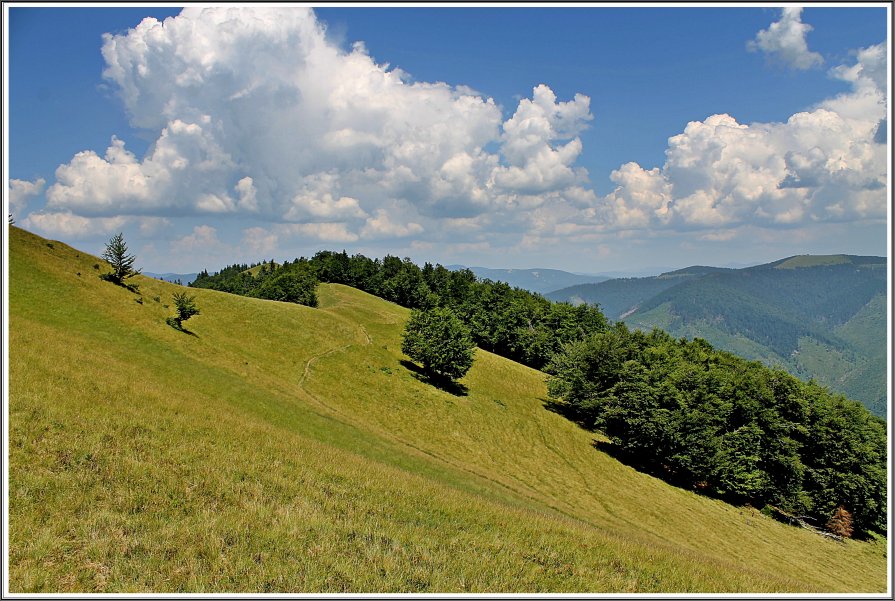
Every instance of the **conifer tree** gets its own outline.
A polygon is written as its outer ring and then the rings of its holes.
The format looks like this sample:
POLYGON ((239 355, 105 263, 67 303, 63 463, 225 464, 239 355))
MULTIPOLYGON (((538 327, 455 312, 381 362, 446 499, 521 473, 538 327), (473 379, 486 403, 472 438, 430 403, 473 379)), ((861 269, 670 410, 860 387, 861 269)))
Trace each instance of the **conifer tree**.
POLYGON ((851 513, 846 510, 845 507, 840 505, 835 511, 826 526, 829 531, 844 538, 850 538, 853 533, 853 521, 851 513))
POLYGON ((177 315, 167 319, 169 324, 176 329, 182 330, 182 322, 200 313, 195 301, 195 297, 183 292, 174 292, 173 299, 177 315))
POLYGON ((125 279, 137 275, 140 271, 133 268, 136 256, 128 254, 128 248, 123 238, 123 234, 119 233, 111 238, 102 255, 102 258, 107 261, 114 271, 110 274, 106 274, 103 278, 122 286, 125 279))

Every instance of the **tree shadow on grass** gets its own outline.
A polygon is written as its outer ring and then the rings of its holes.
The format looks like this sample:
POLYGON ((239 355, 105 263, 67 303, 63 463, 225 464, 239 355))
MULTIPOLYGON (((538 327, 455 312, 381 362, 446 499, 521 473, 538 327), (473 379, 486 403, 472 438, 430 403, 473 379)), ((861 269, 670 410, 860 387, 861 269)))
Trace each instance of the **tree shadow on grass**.
POLYGON ((593 431, 592 422, 569 404, 549 398, 540 398, 544 408, 565 418, 575 423, 580 427, 588 431, 593 431))
POLYGON ((198 338, 198 335, 193 332, 186 329, 181 325, 177 323, 173 317, 169 317, 166 321, 167 324, 174 329, 185 334, 198 338))
POLYGON ((401 360, 400 363, 412 373, 413 377, 423 383, 431 385, 443 391, 458 397, 463 397, 468 396, 468 387, 445 377, 440 377, 434 374, 428 374, 419 366, 412 362, 407 360, 401 360))
POLYGON ((129 284, 123 281, 119 281, 114 278, 113 274, 108 273, 99 275, 98 277, 103 280, 124 288, 133 293, 138 294, 139 292, 139 284, 129 284))

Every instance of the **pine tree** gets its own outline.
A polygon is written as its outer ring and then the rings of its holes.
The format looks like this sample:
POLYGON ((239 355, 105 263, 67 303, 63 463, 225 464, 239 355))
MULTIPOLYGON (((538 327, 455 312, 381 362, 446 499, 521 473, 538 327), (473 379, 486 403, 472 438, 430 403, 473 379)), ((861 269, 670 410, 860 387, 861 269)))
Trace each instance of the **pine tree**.
POLYGON ((853 533, 853 521, 851 513, 845 509, 845 507, 840 505, 834 512, 826 526, 829 531, 844 538, 850 538, 853 533))
POLYGON ((136 259, 135 255, 129 255, 127 246, 123 238, 123 234, 119 233, 111 238, 101 257, 108 262, 114 271, 110 274, 106 274, 103 278, 116 284, 123 285, 124 280, 138 274, 141 270, 134 270, 133 266, 136 259))
POLYGON ((200 313, 195 301, 195 297, 191 296, 184 292, 177 292, 173 294, 173 299, 177 315, 168 318, 168 324, 178 330, 182 330, 182 322, 200 313))

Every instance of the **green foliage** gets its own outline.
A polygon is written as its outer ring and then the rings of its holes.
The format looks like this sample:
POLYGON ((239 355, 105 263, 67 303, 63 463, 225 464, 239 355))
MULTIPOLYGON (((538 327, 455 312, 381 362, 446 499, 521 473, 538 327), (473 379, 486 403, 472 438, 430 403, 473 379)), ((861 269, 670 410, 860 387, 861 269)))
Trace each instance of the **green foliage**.
POLYGON ((252 296, 266 299, 299 304, 312 307, 316 307, 318 303, 316 292, 317 280, 309 271, 291 271, 283 270, 279 273, 264 278, 263 282, 253 290, 252 296))
POLYGON ((182 322, 187 320, 193 316, 201 314, 196 304, 195 297, 187 294, 186 292, 175 292, 173 295, 174 304, 177 315, 168 319, 168 323, 177 329, 182 331, 182 322))
POLYGON ((401 350, 414 361, 422 365, 425 372, 438 378, 453 380, 463 377, 472 366, 474 355, 474 345, 469 330, 448 308, 434 308, 429 310, 413 310, 404 330, 401 350))
POLYGON ((119 285, 123 285, 125 279, 133 277, 140 272, 133 268, 136 258, 134 255, 128 254, 128 248, 123 238, 123 234, 119 233, 112 237, 107 244, 101 257, 108 262, 112 269, 112 273, 103 275, 103 278, 119 285))
POLYGON ((793 513, 807 514, 822 525, 840 505, 848 508, 855 532, 885 532, 886 438, 885 423, 861 406, 812 383, 803 383, 786 373, 718 351, 703 340, 675 339, 657 329, 648 334, 617 324, 612 329, 566 345, 549 366, 548 394, 581 423, 600 430, 609 438, 616 453, 636 465, 677 484, 693 487, 736 502, 760 505, 771 503, 793 513))
POLYGON ((281 266, 273 262, 249 265, 245 264, 236 264, 226 267, 212 276, 205 270, 198 275, 189 287, 212 289, 239 295, 300 304, 313 307, 317 306, 316 288, 318 283, 316 275, 306 260, 298 259, 293 263, 285 262, 281 266))

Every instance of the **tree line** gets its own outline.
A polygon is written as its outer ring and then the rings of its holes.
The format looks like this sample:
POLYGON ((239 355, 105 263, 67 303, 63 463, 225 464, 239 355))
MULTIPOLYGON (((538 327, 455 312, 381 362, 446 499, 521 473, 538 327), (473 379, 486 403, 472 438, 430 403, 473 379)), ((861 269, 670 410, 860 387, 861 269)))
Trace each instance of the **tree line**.
POLYGON ((566 345, 547 366, 549 395, 559 408, 586 427, 603 432, 611 441, 607 448, 625 460, 670 482, 739 503, 749 503, 757 507, 772 506, 790 514, 811 518, 818 526, 828 526, 831 519, 848 515, 855 533, 886 531, 886 423, 861 405, 812 382, 803 382, 782 371, 717 350, 704 340, 675 339, 659 329, 648 333, 633 331, 622 323, 566 345))
POLYGON ((231 265, 212 275, 204 269, 189 286, 197 288, 206 288, 246 296, 316 307, 318 302, 316 291, 318 280, 313 269, 305 258, 297 258, 293 263, 287 261, 279 265, 273 261, 253 264, 237 264, 231 265))
POLYGON ((427 263, 421 268, 410 260, 389 255, 380 260, 357 254, 349 256, 346 252, 320 251, 310 259, 300 258, 279 266, 272 262, 263 264, 252 276, 249 265, 232 265, 211 276, 204 270, 191 285, 262 298, 290 300, 292 296, 273 297, 283 289, 302 291, 293 302, 316 307, 316 294, 311 294, 318 281, 348 285, 411 309, 426 310, 440 308, 449 310, 467 326, 476 346, 541 370, 563 343, 578 339, 591 332, 604 330, 609 325, 598 307, 583 305, 575 307, 569 304, 549 301, 542 296, 501 282, 479 281, 470 269, 452 271, 439 264, 427 263), (291 273, 296 274, 293 288, 278 285, 282 278, 291 273))

